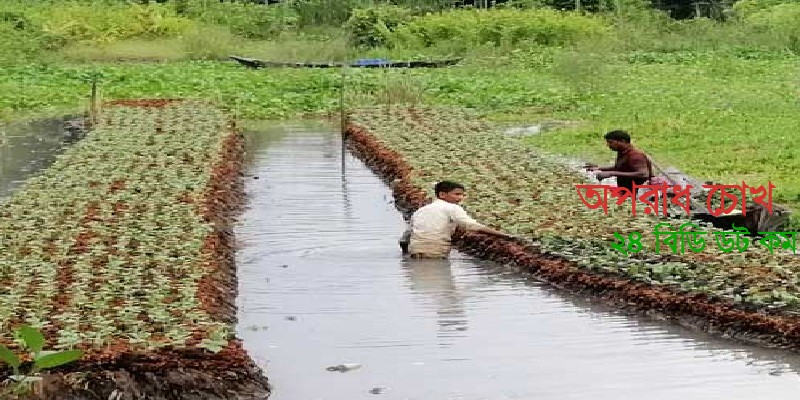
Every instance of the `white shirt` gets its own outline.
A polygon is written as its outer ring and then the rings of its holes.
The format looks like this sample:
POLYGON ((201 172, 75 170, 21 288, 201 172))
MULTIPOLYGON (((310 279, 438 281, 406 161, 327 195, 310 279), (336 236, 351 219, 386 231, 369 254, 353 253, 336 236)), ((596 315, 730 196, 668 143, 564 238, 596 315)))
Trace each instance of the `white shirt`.
POLYGON ((475 230, 485 227, 469 216, 465 210, 459 205, 436 199, 431 203, 418 209, 411 217, 411 232, 409 250, 410 254, 421 254, 447 257, 451 249, 451 238, 457 227, 467 230, 475 230))

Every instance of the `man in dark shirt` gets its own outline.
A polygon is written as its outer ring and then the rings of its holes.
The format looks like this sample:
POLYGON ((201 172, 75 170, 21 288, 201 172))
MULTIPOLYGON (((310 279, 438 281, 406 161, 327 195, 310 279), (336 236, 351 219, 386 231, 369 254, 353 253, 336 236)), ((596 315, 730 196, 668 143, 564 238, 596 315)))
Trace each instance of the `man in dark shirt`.
POLYGON ((626 188, 633 193, 633 184, 642 185, 652 178, 652 170, 650 161, 643 152, 633 147, 630 136, 627 132, 620 130, 616 130, 607 133, 605 137, 608 147, 612 150, 617 152, 616 162, 613 166, 599 167, 591 165, 587 165, 587 169, 591 171, 600 171, 596 176, 599 181, 611 177, 617 177, 617 186, 626 188))

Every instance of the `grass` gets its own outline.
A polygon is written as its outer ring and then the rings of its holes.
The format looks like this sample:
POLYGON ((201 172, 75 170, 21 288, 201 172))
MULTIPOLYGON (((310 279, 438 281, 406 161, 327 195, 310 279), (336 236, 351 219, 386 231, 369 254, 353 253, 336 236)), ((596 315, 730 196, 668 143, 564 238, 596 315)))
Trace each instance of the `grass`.
POLYGON ((793 145, 796 120, 800 107, 796 100, 798 60, 746 60, 727 57, 709 57, 687 64, 615 64, 608 78, 612 81, 610 89, 586 94, 578 107, 560 114, 567 117, 587 120, 588 124, 572 129, 548 133, 530 139, 529 143, 549 151, 582 157, 592 161, 608 163, 613 156, 604 145, 602 134, 606 131, 619 128, 629 130, 638 146, 649 152, 661 166, 672 165, 694 176, 725 182, 745 182, 754 187, 772 181, 777 187, 774 200, 795 206, 800 204, 800 177, 795 173, 800 167, 800 149, 793 145))
POLYGON ((184 43, 179 39, 164 39, 156 40, 133 39, 102 45, 76 44, 67 47, 60 51, 63 58, 66 62, 85 63, 98 62, 103 63, 119 61, 179 61, 187 59, 184 43))

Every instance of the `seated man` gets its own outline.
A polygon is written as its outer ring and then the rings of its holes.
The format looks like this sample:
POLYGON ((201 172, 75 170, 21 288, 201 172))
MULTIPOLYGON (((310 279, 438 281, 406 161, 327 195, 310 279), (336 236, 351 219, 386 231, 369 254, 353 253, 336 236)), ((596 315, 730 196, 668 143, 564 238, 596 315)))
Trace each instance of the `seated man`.
POLYGON ((412 215, 409 228, 400 243, 404 253, 408 252, 412 258, 448 258, 452 247, 451 240, 457 228, 485 233, 507 238, 514 237, 477 223, 459 204, 465 196, 465 188, 461 184, 448 181, 438 182, 434 187, 436 198, 433 202, 420 208, 412 215))

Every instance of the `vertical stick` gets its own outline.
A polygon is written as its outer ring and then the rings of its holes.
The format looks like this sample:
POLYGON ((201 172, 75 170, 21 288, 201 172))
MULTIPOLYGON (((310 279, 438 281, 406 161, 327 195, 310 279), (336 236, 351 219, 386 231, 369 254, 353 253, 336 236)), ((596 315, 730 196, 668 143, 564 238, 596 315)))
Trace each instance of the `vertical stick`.
POLYGON ((346 140, 347 118, 345 108, 345 71, 346 65, 344 62, 341 69, 340 107, 340 123, 341 145, 341 166, 342 178, 344 181, 346 154, 346 140))
POLYGON ((96 123, 97 105, 96 106, 97 98, 97 78, 93 77, 92 82, 91 95, 90 116, 91 120, 91 124, 93 127, 96 123))
POLYGON ((346 129, 346 115, 344 103, 345 93, 345 65, 343 64, 340 71, 341 86, 340 91, 340 133, 344 136, 346 129))

